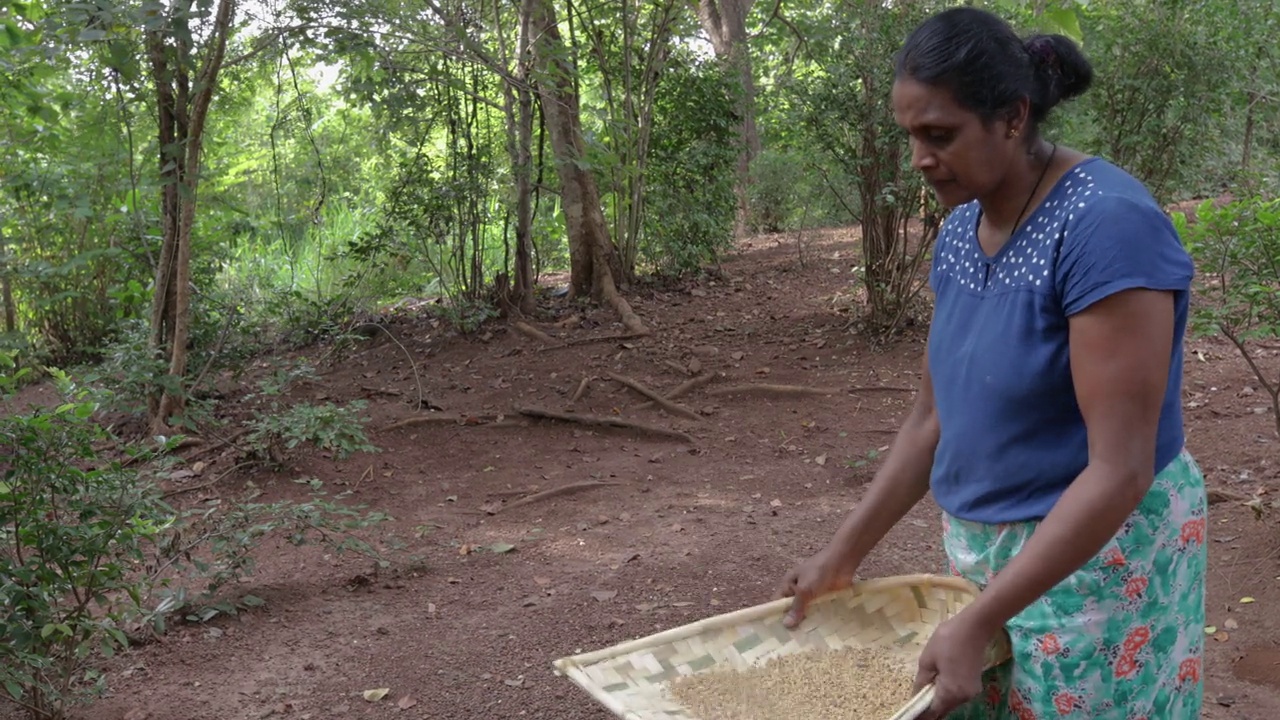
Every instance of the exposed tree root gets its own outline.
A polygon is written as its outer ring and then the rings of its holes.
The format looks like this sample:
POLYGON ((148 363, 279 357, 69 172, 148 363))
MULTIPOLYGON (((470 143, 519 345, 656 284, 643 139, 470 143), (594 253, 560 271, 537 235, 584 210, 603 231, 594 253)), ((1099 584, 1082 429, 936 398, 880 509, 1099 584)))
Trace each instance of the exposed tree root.
MULTIPOLYGON (((708 372, 703 374, 689 379, 683 382, 664 396, 669 400, 681 397, 698 388, 711 382, 715 377, 714 372, 708 372)), ((637 409, 646 409, 653 406, 655 403, 651 401, 637 405, 637 409)))
POLYGON ((1210 505, 1219 504, 1223 502, 1238 502, 1244 504, 1250 502, 1252 498, 1243 494, 1217 488, 1211 488, 1206 490, 1207 502, 1210 505))
POLYGON ((619 482, 585 481, 561 486, 538 492, 526 496, 514 501, 508 505, 496 508, 489 514, 495 514, 537 502, 586 490, 602 487, 623 485, 619 482))
POLYGON ((662 436, 676 438, 691 443, 695 442, 693 437, 681 431, 618 418, 604 417, 583 414, 559 412, 538 408, 517 408, 518 413, 530 417, 557 420, 591 426, 600 426, 613 427, 636 430, 662 436))
POLYGON ((559 346, 563 343, 542 331, 523 321, 515 321, 512 325, 515 329, 523 334, 548 346, 559 346))
POLYGON ((794 385, 764 384, 743 384, 708 390, 708 394, 713 395, 748 394, 748 393, 786 395, 833 395, 841 393, 841 389, 822 388, 794 385))
POLYGON ((585 393, 589 385, 591 378, 590 376, 584 376, 578 386, 571 398, 571 402, 576 403, 585 393))
POLYGON ((391 431, 415 426, 436 424, 445 425, 470 426, 486 426, 507 427, 519 424, 505 420, 503 415, 469 415, 465 416, 439 415, 425 415, 405 418, 385 426, 382 431, 391 431))
POLYGON ((676 404, 646 386, 631 378, 611 372, 607 375, 613 380, 627 386, 651 400, 670 413, 683 416, 696 421, 702 421, 701 416, 686 408, 676 404))

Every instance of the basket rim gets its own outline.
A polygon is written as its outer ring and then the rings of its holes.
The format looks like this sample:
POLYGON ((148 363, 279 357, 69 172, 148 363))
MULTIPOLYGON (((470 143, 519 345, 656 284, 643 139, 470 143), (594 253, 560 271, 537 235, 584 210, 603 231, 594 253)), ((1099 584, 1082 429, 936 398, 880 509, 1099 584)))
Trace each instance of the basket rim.
MULTIPOLYGON (((693 636, 708 630, 721 628, 785 613, 794 600, 790 597, 784 597, 756 605, 704 618, 646 636, 629 640, 601 649, 558 658, 551 663, 559 673, 569 676, 576 675, 579 668, 630 653, 655 647, 693 636)), ((982 591, 976 584, 964 578, 947 575, 918 573, 854 581, 850 587, 826 593, 810 601, 810 606, 834 600, 837 596, 874 594, 912 586, 939 587, 968 593, 975 597, 982 591)))

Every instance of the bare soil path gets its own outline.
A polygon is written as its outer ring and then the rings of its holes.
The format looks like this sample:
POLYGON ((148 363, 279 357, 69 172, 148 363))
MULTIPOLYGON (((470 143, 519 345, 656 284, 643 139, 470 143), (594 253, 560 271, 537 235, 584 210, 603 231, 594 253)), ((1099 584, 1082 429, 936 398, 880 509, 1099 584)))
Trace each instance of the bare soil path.
MULTIPOLYGON (((189 503, 234 492, 251 480, 273 498, 305 496, 295 477, 310 476, 396 518, 378 533, 405 542, 400 565, 379 573, 366 561, 278 541, 262 546, 258 573, 238 589, 265 599, 266 605, 232 618, 175 628, 164 640, 130 652, 109 668, 111 695, 75 716, 84 720, 339 720, 373 718, 605 720, 610 716, 550 668, 555 657, 607 645, 771 598, 784 571, 821 545, 862 492, 914 394, 924 331, 918 327, 886 349, 875 349, 846 325, 856 248, 847 232, 811 233, 800 252, 794 237, 755 238, 723 266, 723 276, 677 287, 639 289, 629 297, 656 334, 551 349, 503 324, 461 339, 420 318, 395 321, 389 328, 416 359, 427 396, 449 415, 491 424, 433 423, 386 429, 416 413, 408 403, 418 393, 404 351, 385 340, 343 357, 296 398, 370 401, 372 439, 383 451, 339 462, 321 454, 304 457, 290 473, 237 475, 189 496, 189 503), (521 416, 519 406, 625 419, 682 431, 689 439, 521 416), (663 393, 707 372, 712 380, 679 398, 676 412, 653 406, 611 372, 663 393), (821 393, 723 392, 726 387, 759 383, 806 386, 821 393), (592 484, 513 506, 530 493, 582 483, 592 484), (384 699, 369 703, 361 691, 389 687, 384 699)), ((1212 506, 1210 620, 1218 629, 1209 642, 1207 717, 1228 720, 1280 718, 1280 539, 1276 521, 1229 500, 1212 506)), ((1189 342, 1187 394, 1189 444, 1217 489, 1246 494, 1280 487, 1280 447, 1247 369, 1225 342, 1195 339, 1189 342)), ((861 569, 864 576, 941 570, 938 510, 927 500, 896 528, 861 569)), ((580 320, 543 329, 570 340, 620 333, 609 313, 563 309, 580 320)), ((230 467, 235 458, 214 458, 206 474, 230 467)))

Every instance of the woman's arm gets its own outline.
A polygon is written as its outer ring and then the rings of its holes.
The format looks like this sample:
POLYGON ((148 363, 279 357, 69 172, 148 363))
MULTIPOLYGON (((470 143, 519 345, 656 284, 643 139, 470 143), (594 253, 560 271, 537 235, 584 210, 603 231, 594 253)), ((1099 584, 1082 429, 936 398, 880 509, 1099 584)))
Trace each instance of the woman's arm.
POLYGON ((930 473, 940 433, 928 363, 927 348, 922 360, 922 381, 913 406, 896 435, 886 460, 874 477, 864 497, 847 517, 828 544, 828 550, 843 560, 850 573, 899 520, 924 497, 929 488, 930 473))
POLYGON ((973 604, 963 611, 986 637, 1099 553, 1141 501, 1153 483, 1158 423, 1167 382, 1175 324, 1174 300, 1170 292, 1128 289, 1099 301, 1069 318, 1070 362, 1077 398, 1088 432, 1088 466, 1068 488, 1019 553, 997 575, 973 604))

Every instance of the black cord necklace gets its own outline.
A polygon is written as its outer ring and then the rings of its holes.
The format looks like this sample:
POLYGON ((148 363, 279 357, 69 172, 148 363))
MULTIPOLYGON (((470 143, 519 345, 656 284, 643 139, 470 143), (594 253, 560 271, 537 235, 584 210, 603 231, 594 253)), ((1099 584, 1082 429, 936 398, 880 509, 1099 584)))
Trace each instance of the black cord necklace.
POLYGON ((1010 232, 1010 239, 1015 234, 1022 221, 1024 215, 1030 207, 1031 202, 1038 190, 1054 160, 1056 153, 1057 147, 1056 143, 1052 143, 1052 149, 1049 157, 1045 164, 1039 177, 1017 218, 1010 232))

